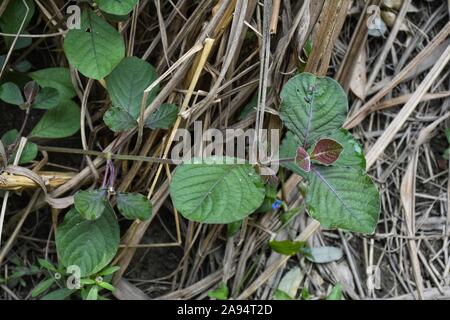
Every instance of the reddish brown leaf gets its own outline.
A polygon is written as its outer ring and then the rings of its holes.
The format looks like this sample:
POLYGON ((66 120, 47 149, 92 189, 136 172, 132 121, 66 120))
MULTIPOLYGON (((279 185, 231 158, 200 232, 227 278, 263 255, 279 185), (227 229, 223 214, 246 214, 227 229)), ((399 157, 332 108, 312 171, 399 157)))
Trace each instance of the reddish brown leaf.
POLYGON ((326 165, 330 165, 337 161, 339 157, 343 150, 343 146, 335 140, 325 138, 318 141, 312 153, 312 158, 322 164, 326 165))
POLYGON ((29 81, 24 87, 24 96, 25 94, 26 101, 28 104, 32 104, 34 101, 39 91, 39 87, 37 83, 33 81, 29 81))
POLYGON ((311 160, 309 155, 307 151, 302 147, 298 147, 295 161, 298 166, 303 170, 306 172, 310 172, 311 170, 311 160))

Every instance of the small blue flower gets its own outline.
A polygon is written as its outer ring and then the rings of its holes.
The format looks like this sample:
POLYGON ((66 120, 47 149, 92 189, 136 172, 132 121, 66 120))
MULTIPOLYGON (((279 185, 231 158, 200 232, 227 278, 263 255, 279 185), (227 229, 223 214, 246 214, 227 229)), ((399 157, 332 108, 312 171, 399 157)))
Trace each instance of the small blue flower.
POLYGON ((272 209, 275 210, 279 209, 282 206, 283 202, 281 200, 277 199, 272 205, 272 209))

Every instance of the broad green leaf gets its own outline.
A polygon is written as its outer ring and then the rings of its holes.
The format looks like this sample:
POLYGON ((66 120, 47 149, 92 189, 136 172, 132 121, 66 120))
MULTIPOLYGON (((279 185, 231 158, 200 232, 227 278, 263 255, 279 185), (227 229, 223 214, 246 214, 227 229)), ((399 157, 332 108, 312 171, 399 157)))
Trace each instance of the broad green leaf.
POLYGON ((282 241, 270 241, 269 244, 272 250, 280 254, 289 256, 294 255, 306 249, 307 248, 307 244, 305 242, 301 241, 296 241, 284 240, 282 241))
POLYGON ((324 136, 334 130, 341 128, 346 118, 348 109, 348 103, 346 95, 341 86, 334 80, 328 77, 320 78, 308 73, 303 73, 292 78, 284 87, 281 93, 282 104, 280 114, 280 116, 285 126, 295 134, 299 138, 303 145, 308 147, 312 144, 319 138, 324 136))
POLYGON ((380 199, 378 191, 371 179, 363 171, 335 165, 330 167, 319 166, 314 168, 310 175, 309 187, 308 187, 305 200, 307 205, 307 211, 313 218, 318 220, 324 228, 338 228, 350 231, 372 234, 375 230, 378 220, 380 209, 380 199))
POLYGON ((32 298, 36 297, 44 292, 52 286, 55 282, 55 278, 51 277, 51 278, 45 280, 41 282, 35 287, 31 293, 32 298))
POLYGON ((24 103, 24 99, 21 91, 19 87, 15 84, 11 82, 7 82, 0 86, 0 99, 7 103, 14 105, 20 105, 24 103))
POLYGON ((31 137, 44 138, 62 138, 69 137, 76 133, 80 128, 80 109, 76 103, 70 100, 62 101, 58 106, 47 111, 32 131, 30 135, 31 137))
POLYGON ((136 219, 143 220, 141 221, 147 220, 151 217, 152 211, 152 205, 150 201, 144 196, 140 194, 132 193, 118 193, 116 197, 117 202, 117 206, 122 215, 129 219, 135 220, 136 219))
POLYGON ((326 136, 326 137, 334 140, 343 146, 343 150, 338 159, 333 165, 336 166, 347 166, 356 169, 358 168, 365 172, 366 166, 366 162, 362 147, 349 132, 345 129, 340 129, 326 136))
POLYGON ((226 284, 227 283, 221 282, 217 288, 213 290, 208 292, 208 296, 211 298, 218 300, 228 300, 229 292, 229 290, 226 284))
POLYGON ((60 99, 60 95, 57 89, 48 87, 44 87, 46 88, 42 88, 36 97, 32 106, 32 108, 37 109, 44 109, 46 110, 51 109, 57 106, 58 106, 60 99))
POLYGON ((101 10, 110 14, 119 15, 123 15, 127 14, 131 12, 138 2, 138 0, 95 0, 101 10))
POLYGON ((158 129, 156 128, 164 129, 168 129, 174 124, 177 119, 179 110, 177 106, 173 104, 162 104, 159 108, 148 117, 145 123, 145 126, 151 129, 158 129))
POLYGON ((102 13, 103 17, 107 19, 108 21, 115 22, 126 22, 130 17, 130 15, 129 14, 123 15, 118 15, 110 14, 106 12, 102 11, 102 13))
MULTIPOLYGON (((114 70, 106 79, 106 85, 113 105, 119 107, 128 112, 133 119, 137 119, 140 114, 141 105, 145 89, 153 82, 157 79, 157 74, 155 69, 147 62, 136 57, 130 57, 122 60, 118 66, 114 70)), ((150 93, 148 102, 152 100, 158 89, 157 87, 150 93)))
POLYGON ((74 199, 74 204, 75 208, 80 214, 84 218, 88 220, 96 220, 102 215, 105 210, 111 210, 109 207, 109 203, 106 197, 106 190, 102 189, 97 190, 79 191, 75 194, 74 199))
POLYGON ((30 73, 29 76, 35 81, 43 88, 53 88, 58 90, 61 100, 69 100, 77 95, 73 87, 72 83, 69 69, 65 68, 57 68, 49 68, 43 69, 30 73))
POLYGON ((333 288, 329 295, 327 296, 326 300, 342 300, 343 295, 342 290, 342 285, 339 283, 337 283, 333 288))
POLYGON ((340 248, 325 246, 321 247, 311 248, 306 249, 307 253, 306 258, 312 262, 317 263, 328 263, 340 260, 342 258, 343 254, 342 250, 340 248))
POLYGON ((236 164, 237 159, 229 158, 212 157, 204 160, 208 163, 201 163, 201 160, 195 160, 191 163, 183 164, 177 168, 170 186, 170 192, 174 205, 184 217, 190 220, 206 223, 226 224, 241 220, 255 211, 261 204, 265 195, 265 189, 260 176, 250 164, 236 164))
POLYGON ((86 77, 99 80, 111 73, 111 72, 125 56, 125 46, 121 34, 109 24, 90 10, 85 10, 82 15, 81 20, 81 30, 72 29, 68 33, 64 41, 64 51, 70 64, 79 70, 86 77))
POLYGON ((112 285, 106 282, 102 281, 100 282, 98 282, 97 285, 102 288, 110 291, 113 292, 115 291, 115 287, 112 285))
POLYGON ((129 113, 120 107, 111 107, 104 113, 103 120, 110 129, 115 132, 120 132, 124 131, 129 130, 137 126, 137 121, 131 117, 129 113))
POLYGON ((91 287, 86 297, 86 300, 98 300, 98 295, 99 287, 95 285, 91 287))
MULTIPOLYGON (((20 165, 25 164, 30 162, 36 158, 38 153, 38 148, 36 144, 28 141, 25 145, 25 146, 21 155, 19 162, 20 165)), ((1 140, 5 146, 10 145, 17 141, 20 141, 16 138, 18 138, 19 133, 16 129, 12 129, 4 134, 1 139, 1 140)), ((14 152, 10 159, 11 163, 15 158, 16 152, 14 152)))
POLYGON ((64 300, 75 292, 75 290, 66 288, 61 288, 49 293, 40 299, 43 300, 64 300))
MULTIPOLYGON (((20 28, 24 20, 24 24, 22 30, 22 34, 26 34, 26 29, 35 12, 35 8, 34 1, 30 0, 25 0, 26 4, 21 0, 13 0, 8 3, 5 11, 3 13, 0 18, 0 27, 3 33, 17 34, 20 30, 20 28)), ((31 44, 31 38, 19 38, 16 43, 15 49, 23 48, 31 44)), ((7 47, 10 48, 14 40, 14 37, 4 37, 7 47)))
POLYGON ((111 210, 105 210, 99 219, 92 221, 85 220, 75 209, 71 209, 66 215, 62 224, 58 228, 56 232, 56 245, 59 259, 63 265, 67 267, 74 265, 79 267, 81 272, 81 276, 85 277, 97 273, 110 263, 114 257, 119 247, 120 235, 119 226, 113 211, 111 210))
MULTIPOLYGON (((296 153, 299 146, 301 146, 301 142, 299 138, 292 133, 293 132, 288 131, 285 138, 283 139, 282 144, 280 148, 280 159, 292 159, 296 157, 296 153)), ((301 169, 294 161, 290 162, 284 162, 284 161, 279 164, 283 167, 305 178, 308 178, 308 173, 301 169)))

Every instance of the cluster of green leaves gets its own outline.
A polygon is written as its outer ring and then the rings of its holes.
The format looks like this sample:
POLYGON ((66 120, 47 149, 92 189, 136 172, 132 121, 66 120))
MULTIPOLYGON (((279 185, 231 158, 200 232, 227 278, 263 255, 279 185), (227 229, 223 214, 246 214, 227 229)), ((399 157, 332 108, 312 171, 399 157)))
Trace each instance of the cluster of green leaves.
MULTIPOLYGON (((26 77, 33 80, 25 83, 22 88, 12 82, 6 82, 0 85, 0 99, 8 104, 17 106, 22 109, 28 111, 36 109, 47 110, 40 120, 31 131, 28 138, 40 138, 53 139, 64 138, 74 135, 80 128, 80 108, 72 99, 76 95, 71 82, 69 70, 64 68, 49 68, 30 73, 26 77)), ((28 142, 22 155, 20 160, 20 164, 24 164, 35 159, 37 155, 37 147, 33 142, 28 142)), ((19 132, 14 129, 5 133, 2 138, 2 142, 7 146, 11 147, 13 153, 18 141, 20 140, 19 132)))
MULTIPOLYGON (((141 110, 145 89, 157 79, 156 70, 147 62, 135 57, 125 57, 125 44, 122 36, 106 19, 112 19, 129 14, 137 4, 138 0, 106 1, 95 1, 103 16, 86 6, 81 15, 81 28, 70 30, 64 40, 64 52, 69 63, 86 77, 97 80, 105 79, 106 86, 112 105, 104 115, 104 123, 115 132, 125 131, 136 127, 141 110)), ((27 60, 11 66, 10 71, 0 82, 0 99, 9 104, 18 106, 23 109, 37 109, 47 111, 31 132, 28 138, 64 138, 75 134, 80 129, 80 107, 72 100, 76 95, 68 68, 49 68, 27 73, 32 66, 27 60), (27 99, 25 86, 31 80, 40 86, 31 102, 27 99)), ((24 33, 35 11, 34 1, 26 0, 27 7, 22 1, 11 1, 0 19, 0 29, 6 33, 24 33), (24 27, 20 29, 23 18, 26 17, 24 27)), ((178 115, 178 107, 172 104, 163 104, 146 119, 145 126, 152 129, 167 129, 172 126, 178 115)), ((36 146, 31 143, 19 163, 24 164, 34 159, 36 146)), ((11 138, 17 135, 16 131, 10 131, 2 139, 9 144, 13 152, 20 137, 11 138)), ((21 49, 31 44, 31 38, 20 38, 13 49, 21 49)), ((145 105, 150 105, 160 88, 156 85, 153 90, 147 94, 145 105)), ((4 37, 8 48, 12 45, 12 37, 4 37)), ((6 56, 0 56, 0 64, 2 67, 6 56)))
MULTIPOLYGON (((98 190, 84 191, 79 191, 74 198, 74 208, 69 211, 65 216, 62 224, 58 228, 55 236, 58 256, 62 265, 66 267, 73 266, 78 266, 83 277, 90 276, 97 273, 108 265, 114 257, 119 247, 120 237, 120 231, 118 222, 113 208, 108 198, 108 192, 102 188, 98 190)), ((117 193, 115 196, 117 207, 124 217, 131 220, 146 220, 150 218, 152 213, 152 205, 144 195, 133 193, 117 193)))
POLYGON ((379 217, 380 205, 379 193, 375 185, 365 172, 365 158, 361 147, 348 131, 341 128, 347 116, 348 106, 346 94, 338 83, 329 77, 319 78, 311 74, 305 73, 296 76, 287 83, 281 92, 282 104, 280 116, 284 124, 289 130, 282 144, 280 154, 281 158, 295 157, 297 161, 283 164, 287 168, 304 177, 307 183, 305 198, 308 213, 314 218, 320 221, 321 225, 326 228, 339 228, 345 230, 370 234, 374 232, 379 217), (302 164, 306 157, 310 163, 310 170, 306 170, 302 164), (322 152, 322 156, 318 156, 317 148, 322 152))
MULTIPOLYGON (((120 132, 132 129, 137 126, 137 121, 141 113, 141 105, 149 106, 160 89, 156 85, 146 96, 146 101, 144 101, 144 92, 157 78, 156 70, 147 62, 135 57, 125 57, 125 44, 121 34, 106 21, 90 9, 85 9, 81 17, 81 29, 71 29, 64 40, 64 51, 69 62, 73 66, 82 74, 89 78, 98 80, 105 79, 107 89, 112 105, 104 115, 103 119, 106 125, 114 132, 120 132)), ((161 128, 168 129, 175 121, 178 114, 178 108, 172 104, 163 104, 146 121, 145 126, 152 129, 161 128)), ((99 8, 104 12, 116 15, 128 14, 138 2, 134 1, 97 1, 99 8)))
POLYGON ((42 259, 38 259, 40 270, 44 272, 44 278, 40 283, 36 285, 31 294, 33 298, 38 297, 42 300, 63 300, 76 295, 85 300, 108 300, 100 294, 103 289, 112 292, 116 289, 111 284, 112 276, 120 267, 108 267, 96 273, 89 276, 80 276, 75 269, 73 271, 69 268, 65 268, 62 264, 55 266, 50 262, 42 259))
MULTIPOLYGON (((307 184, 303 190, 308 213, 326 228, 336 228, 370 234, 374 232, 378 219, 380 208, 379 194, 373 182, 365 172, 365 158, 361 147, 348 131, 341 129, 348 113, 348 104, 346 94, 337 82, 328 77, 320 78, 306 72, 294 77, 286 84, 281 93, 282 105, 279 115, 288 130, 280 151, 280 157, 289 160, 281 165, 303 177, 307 184)), ((257 210, 264 201, 266 192, 261 178, 250 164, 239 164, 235 158, 219 158, 215 157, 183 164, 177 168, 170 186, 170 192, 174 205, 187 219, 205 223, 230 223, 241 220, 257 210)))

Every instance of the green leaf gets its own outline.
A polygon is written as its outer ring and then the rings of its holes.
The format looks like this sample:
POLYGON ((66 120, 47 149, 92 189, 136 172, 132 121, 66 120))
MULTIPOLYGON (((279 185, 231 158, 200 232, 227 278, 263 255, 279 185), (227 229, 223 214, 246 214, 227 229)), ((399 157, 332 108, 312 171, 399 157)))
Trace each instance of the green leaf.
POLYGON ((448 143, 450 143, 450 130, 449 128, 445 128, 445 135, 448 143))
POLYGON ((306 249, 307 253, 306 258, 312 262, 315 263, 328 263, 340 260, 342 258, 343 254, 342 250, 339 248, 326 246, 322 246, 324 247, 310 248, 306 249))
POLYGON ((51 109, 57 106, 58 106, 60 99, 60 95, 57 89, 49 87, 45 87, 38 93, 32 106, 32 108, 37 109, 42 109, 46 110, 51 109))
POLYGON ((74 204, 75 208, 80 214, 84 218, 88 220, 96 220, 102 215, 105 210, 111 210, 109 207, 109 203, 106 197, 106 190, 100 189, 102 190, 79 191, 75 194, 74 199, 74 204))
POLYGON ((105 21, 90 10, 85 10, 82 15, 81 20, 81 30, 72 29, 68 33, 64 41, 64 51, 70 64, 77 68, 84 76, 99 80, 111 73, 111 72, 125 56, 125 45, 120 33, 105 21))
POLYGON ((115 291, 115 287, 112 285, 106 282, 102 281, 100 282, 98 282, 97 285, 100 286, 100 287, 110 291, 113 292, 115 291))
POLYGON ((350 168, 338 166, 325 167, 321 166, 312 170, 310 177, 310 181, 305 200, 308 212, 313 218, 318 220, 324 228, 338 228, 350 231, 372 234, 375 230, 378 221, 380 209, 380 199, 378 191, 372 180, 366 174, 360 170, 354 170, 350 168))
POLYGON ((206 164, 197 160, 182 165, 177 168, 170 186, 170 194, 175 206, 185 218, 194 221, 210 223, 226 224, 241 220, 255 211, 261 204, 265 195, 265 189, 259 176, 250 164, 236 164, 237 159, 214 157, 205 159, 206 164))
POLYGON ((74 265, 79 267, 83 277, 97 273, 110 263, 114 257, 119 247, 120 235, 119 226, 113 211, 109 210, 105 210, 99 219, 93 221, 85 220, 75 209, 71 209, 66 215, 63 223, 58 227, 55 238, 58 256, 62 264, 67 267, 74 265))
POLYGON ((46 260, 42 259, 38 259, 38 262, 41 267, 49 271, 56 272, 57 272, 57 270, 55 266, 53 264, 46 260))
POLYGON ((306 242, 300 241, 296 241, 284 240, 282 241, 270 241, 269 244, 272 250, 280 254, 289 256, 294 255, 306 249, 308 247, 307 246, 306 242))
MULTIPOLYGON (((26 0, 26 6, 22 0, 18 1, 17 0, 13 1, 10 1, 0 18, 0 27, 3 33, 17 34, 19 31, 25 17, 24 25, 22 29, 22 34, 26 33, 25 31, 28 25, 34 14, 35 10, 34 1, 30 0, 26 0), (27 5, 29 10, 27 14, 27 12, 27 5)), ((19 49, 28 46, 31 42, 31 38, 19 38, 16 44, 15 49, 19 49)), ((5 42, 8 48, 10 48, 14 40, 14 37, 5 37, 5 42)))
POLYGON ((148 117, 145 123, 145 126, 151 129, 158 129, 156 128, 165 129, 169 129, 176 122, 178 115, 179 110, 177 106, 173 104, 162 104, 159 108, 148 117))
POLYGON ((16 105, 20 105, 24 103, 24 99, 22 95, 22 93, 19 87, 15 84, 11 82, 7 82, 0 86, 0 99, 9 104, 16 105))
POLYGON ((32 67, 31 63, 27 60, 23 60, 17 63, 12 66, 14 70, 18 71, 16 72, 24 73, 28 72, 32 67))
POLYGON ((129 113, 120 107, 111 107, 104 113, 103 120, 110 129, 115 132, 120 132, 124 131, 129 130, 137 126, 137 121, 131 117, 129 113))
MULTIPOLYGON (((285 138, 283 139, 282 144, 280 148, 280 159, 286 159, 295 158, 297 154, 297 150, 301 143, 300 139, 292 133, 293 132, 288 131, 285 138)), ((291 162, 281 162, 280 165, 285 168, 303 177, 304 178, 308 178, 308 173, 303 170, 293 161, 291 162)))
POLYGON ((151 217, 152 211, 152 205, 150 201, 144 196, 140 194, 132 193, 118 193, 116 197, 117 202, 117 206, 122 215, 129 219, 133 220, 138 219, 142 221, 147 220, 151 217))
POLYGON ((302 141, 301 145, 305 145, 308 147, 319 138, 334 130, 341 128, 346 118, 348 109, 348 103, 346 95, 341 86, 334 80, 328 77, 320 78, 308 73, 303 73, 292 78, 284 87, 281 93, 282 104, 280 114, 280 116, 285 126, 295 134, 302 141))
POLYGON ((276 289, 276 290, 273 297, 274 300, 294 300, 294 298, 289 295, 285 292, 279 289, 276 289))
POLYGON ((80 128, 80 109, 76 103, 70 100, 61 102, 58 106, 47 111, 32 131, 30 135, 31 137, 44 138, 63 138, 73 136, 80 128))
MULTIPOLYGON (((114 70, 106 79, 106 85, 113 105, 119 107, 128 112, 133 119, 137 119, 140 114, 141 105, 145 89, 153 82, 157 79, 157 74, 155 69, 147 62, 136 57, 130 57, 122 60, 118 66, 114 70)), ((156 88, 150 93, 149 101, 153 100, 155 93, 159 90, 156 88)))
POLYGON ((31 295, 33 298, 41 294, 51 287, 55 282, 55 279, 52 277, 41 282, 35 287, 31 293, 31 295))
POLYGON ((327 297, 326 300, 342 300, 343 295, 342 292, 342 285, 339 283, 337 283, 333 288, 331 292, 327 297))
POLYGON ((49 293, 40 299, 43 300, 64 300, 75 292, 75 290, 70 289, 66 288, 63 288, 59 289, 49 293))
POLYGON ((69 69, 65 68, 46 68, 30 73, 29 76, 35 81, 43 88, 52 88, 56 89, 59 93, 61 100, 69 100, 76 96, 76 93, 73 87, 72 83, 69 69))
POLYGON ((86 300, 98 300, 98 295, 99 287, 95 285, 91 287, 86 297, 86 300))
MULTIPOLYGON (((28 163, 34 160, 37 156, 38 152, 38 148, 36 144, 28 141, 25 146, 21 155, 19 162, 20 165, 28 163)), ((13 144, 17 140, 19 133, 16 129, 12 129, 4 134, 1 139, 2 142, 5 146, 13 144)), ((11 162, 15 159, 16 153, 15 151, 10 158, 11 162)))
POLYGON ((240 231, 242 223, 242 221, 238 221, 228 224, 227 233, 227 237, 230 238, 234 236, 240 231))
POLYGON ((120 267, 118 266, 110 266, 112 267, 108 267, 103 270, 97 274, 101 275, 99 276, 105 276, 110 275, 118 271, 119 269, 120 271, 120 267))
POLYGON ((218 300, 228 300, 229 292, 229 290, 226 284, 227 283, 221 282, 217 288, 213 290, 208 292, 208 296, 211 298, 218 300))
POLYGON ((96 2, 101 10, 110 14, 119 15, 123 15, 127 14, 131 12, 138 2, 138 0, 98 0, 94 1, 96 2))

